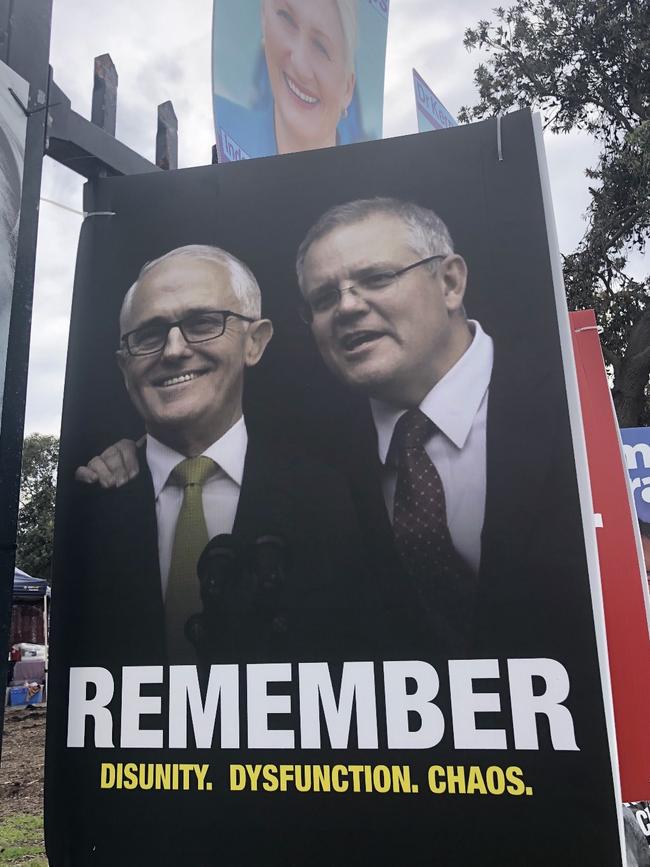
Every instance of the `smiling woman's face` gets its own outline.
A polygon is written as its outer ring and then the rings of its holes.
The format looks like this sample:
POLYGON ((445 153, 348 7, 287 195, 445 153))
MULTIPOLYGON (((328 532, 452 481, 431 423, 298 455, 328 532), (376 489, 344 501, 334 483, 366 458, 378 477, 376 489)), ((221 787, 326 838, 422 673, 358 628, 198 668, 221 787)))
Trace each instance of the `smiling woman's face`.
POLYGON ((341 116, 351 101, 355 79, 346 55, 346 45, 340 16, 335 0, 263 0, 262 14, 265 54, 274 99, 276 132, 279 153, 334 145, 336 141, 336 127, 341 116))

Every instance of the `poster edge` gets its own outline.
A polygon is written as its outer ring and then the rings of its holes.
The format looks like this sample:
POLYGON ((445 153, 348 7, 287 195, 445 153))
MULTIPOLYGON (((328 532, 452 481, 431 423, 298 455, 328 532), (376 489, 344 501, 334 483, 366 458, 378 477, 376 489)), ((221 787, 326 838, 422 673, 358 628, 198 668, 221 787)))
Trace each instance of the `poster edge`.
POLYGON ((609 749, 622 864, 627 866, 622 810, 622 799, 618 753, 616 740, 612 686, 609 665, 602 588, 597 546, 593 501, 588 467, 585 436, 571 336, 571 329, 566 298, 548 168, 543 138, 543 129, 539 112, 532 112, 532 124, 547 235, 566 393, 583 529, 597 652, 609 749))
POLYGON ((615 424, 622 466, 624 471, 625 484, 631 513, 636 548, 640 574, 642 578, 641 582, 645 608, 648 638, 650 642, 650 589, 648 582, 644 580, 646 573, 639 522, 630 476, 626 463, 621 432, 617 419, 613 400, 610 391, 610 402, 615 424))

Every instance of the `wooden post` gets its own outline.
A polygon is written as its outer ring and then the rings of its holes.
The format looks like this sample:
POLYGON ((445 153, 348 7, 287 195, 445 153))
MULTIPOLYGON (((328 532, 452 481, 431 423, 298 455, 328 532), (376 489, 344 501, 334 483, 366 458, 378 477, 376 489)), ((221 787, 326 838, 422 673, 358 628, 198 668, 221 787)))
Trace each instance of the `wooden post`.
POLYGON ((116 69, 109 54, 104 54, 94 58, 94 79, 92 99, 91 121, 113 137, 116 130, 116 114, 118 77, 116 69))
POLYGON ((156 141, 156 165, 164 170, 178 169, 178 121, 171 101, 166 101, 158 106, 158 117, 156 141))

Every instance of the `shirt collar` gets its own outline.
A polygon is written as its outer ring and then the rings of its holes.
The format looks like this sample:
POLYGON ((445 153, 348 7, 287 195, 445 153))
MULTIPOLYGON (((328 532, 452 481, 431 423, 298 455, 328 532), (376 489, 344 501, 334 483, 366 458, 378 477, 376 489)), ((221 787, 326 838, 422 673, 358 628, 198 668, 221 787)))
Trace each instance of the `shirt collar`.
MULTIPOLYGON (((223 436, 205 450, 202 454, 210 458, 234 481, 241 487, 248 439, 245 422, 243 415, 223 436)), ((151 473, 155 496, 156 500, 167 482, 172 471, 186 457, 179 453, 148 434, 146 440, 146 460, 151 473)))
MULTIPOLYGON (((493 363, 493 341, 483 330, 478 322, 469 319, 469 325, 474 334, 471 344, 454 366, 437 382, 425 397, 419 408, 459 450, 464 446, 477 413, 489 386, 493 363)), ((378 449, 381 462, 385 463, 396 423, 405 410, 371 398, 370 403, 378 438, 378 449)))

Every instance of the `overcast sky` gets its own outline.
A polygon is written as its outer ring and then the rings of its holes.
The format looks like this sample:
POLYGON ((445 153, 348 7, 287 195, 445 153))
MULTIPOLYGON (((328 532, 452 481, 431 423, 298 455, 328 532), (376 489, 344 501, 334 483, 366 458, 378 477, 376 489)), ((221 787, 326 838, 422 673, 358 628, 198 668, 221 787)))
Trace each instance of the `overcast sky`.
MULTIPOLYGON (((209 164, 214 137, 211 101, 211 0, 54 0, 51 60, 56 81, 71 100, 74 110, 89 117, 94 56, 110 52, 119 74, 117 137, 147 158, 154 159, 157 104, 172 99, 179 123, 179 167, 209 164)), ((417 132, 411 69, 415 67, 453 115, 462 105, 476 102, 473 71, 480 59, 476 53, 468 54, 463 45, 463 30, 491 14, 492 0, 392 0, 388 39, 384 125, 385 137, 417 132)), ((41 207, 26 423, 26 432, 59 433, 72 285, 81 216, 43 202, 41 207)), ((545 136, 561 251, 570 252, 581 238, 589 196, 585 168, 595 165, 599 148, 587 135, 545 136)), ((47 158, 44 166, 42 196, 75 209, 82 210, 82 179, 47 158)))

